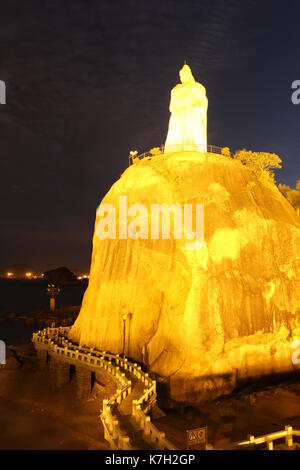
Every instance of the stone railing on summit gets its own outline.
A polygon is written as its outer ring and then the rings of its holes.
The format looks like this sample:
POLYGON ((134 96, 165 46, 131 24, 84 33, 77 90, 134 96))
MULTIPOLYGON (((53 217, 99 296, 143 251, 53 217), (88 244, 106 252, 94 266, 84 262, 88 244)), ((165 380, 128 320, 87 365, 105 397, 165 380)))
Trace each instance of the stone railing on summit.
POLYGON ((126 358, 121 357, 117 354, 108 353, 94 348, 81 347, 71 342, 66 336, 71 327, 47 328, 34 334, 32 339, 39 359, 46 363, 48 354, 60 364, 74 365, 80 369, 85 368, 95 372, 100 369, 105 370, 116 382, 118 388, 112 396, 103 400, 102 412, 100 416, 104 429, 104 437, 109 442, 112 449, 132 450, 136 449, 130 441, 129 436, 121 428, 115 412, 116 408, 130 395, 132 382, 126 376, 125 371, 129 375, 138 379, 145 387, 142 395, 136 400, 132 401, 131 418, 135 421, 138 430, 142 431, 143 438, 152 448, 162 450, 173 450, 177 449, 165 438, 165 433, 158 430, 147 415, 156 401, 156 382, 136 363, 131 362, 126 358))
POLYGON ((129 166, 145 158, 151 159, 156 156, 165 154, 166 148, 168 153, 173 153, 186 151, 202 153, 209 153, 231 157, 232 156, 228 147, 220 147, 212 145, 203 146, 203 145, 192 144, 186 145, 188 144, 183 144, 179 145, 168 146, 167 148, 163 144, 162 146, 153 148, 149 151, 145 152, 139 155, 138 152, 130 152, 129 157, 129 166))

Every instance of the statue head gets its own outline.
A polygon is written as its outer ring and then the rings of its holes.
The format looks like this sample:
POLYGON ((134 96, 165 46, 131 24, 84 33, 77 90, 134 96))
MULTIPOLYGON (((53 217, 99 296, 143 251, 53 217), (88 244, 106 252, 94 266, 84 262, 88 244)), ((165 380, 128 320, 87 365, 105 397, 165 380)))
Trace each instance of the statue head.
POLYGON ((186 64, 184 64, 184 65, 180 71, 179 74, 182 84, 188 83, 195 82, 195 80, 192 74, 190 67, 186 64))

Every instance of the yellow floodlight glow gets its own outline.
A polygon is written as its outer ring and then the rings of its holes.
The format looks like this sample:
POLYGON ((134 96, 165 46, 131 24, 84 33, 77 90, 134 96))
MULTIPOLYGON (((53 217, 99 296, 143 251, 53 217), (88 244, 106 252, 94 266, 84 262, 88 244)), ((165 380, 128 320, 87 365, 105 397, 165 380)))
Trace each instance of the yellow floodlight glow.
POLYGON ((208 101, 205 87, 201 84, 195 81, 189 66, 185 64, 179 73, 181 83, 176 85, 171 92, 170 110, 171 114, 169 125, 168 133, 165 145, 165 153, 171 153, 179 149, 182 151, 195 151, 207 152, 207 117, 208 101))

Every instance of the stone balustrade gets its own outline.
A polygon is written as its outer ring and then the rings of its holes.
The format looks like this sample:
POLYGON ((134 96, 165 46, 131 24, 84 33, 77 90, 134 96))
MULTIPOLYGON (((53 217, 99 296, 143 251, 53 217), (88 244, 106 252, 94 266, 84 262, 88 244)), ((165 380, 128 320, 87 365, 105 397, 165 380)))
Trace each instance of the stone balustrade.
POLYGON ((298 437, 300 436, 300 430, 296 430, 292 428, 292 426, 287 425, 284 430, 268 434, 261 436, 255 438, 253 435, 249 435, 247 440, 234 444, 230 448, 236 448, 240 449, 245 447, 254 448, 255 445, 266 444, 267 450, 274 450, 274 441, 276 441, 284 439, 286 447, 290 448, 294 446, 293 440, 293 436, 298 437))
MULTIPOLYGON (((164 145, 155 148, 149 151, 145 152, 141 154, 135 153, 129 155, 129 166, 145 158, 152 158, 164 154, 166 149, 169 153, 182 152, 187 150, 186 144, 179 144, 165 147, 164 145)), ((188 148, 188 151, 198 152, 203 153, 203 152, 207 153, 211 153, 225 156, 232 157, 229 148, 225 148, 212 145, 190 144, 188 148)))
POLYGON ((103 369, 115 379, 117 386, 116 392, 108 399, 104 399, 102 412, 100 416, 104 429, 105 439, 109 441, 112 448, 116 449, 133 450, 129 437, 121 431, 119 423, 114 412, 114 407, 120 405, 123 400, 131 393, 131 380, 128 379, 122 369, 142 382, 145 386, 144 392, 137 400, 132 400, 132 416, 135 420, 139 429, 143 431, 143 435, 146 441, 155 449, 164 449, 175 450, 176 448, 166 439, 165 434, 157 429, 151 420, 147 413, 156 401, 156 381, 151 378, 148 373, 145 373, 137 363, 133 363, 126 358, 122 357, 118 354, 113 354, 93 348, 82 347, 75 344, 68 340, 66 336, 71 327, 61 327, 59 328, 48 328, 33 334, 32 342, 33 341, 40 361, 44 360, 46 363, 44 352, 57 360, 63 361, 75 365, 80 377, 83 372, 83 368, 87 368, 95 372, 101 368, 103 369))
POLYGON ((133 400, 132 405, 132 415, 136 421, 139 428, 143 431, 144 439, 149 443, 152 448, 160 450, 176 450, 176 447, 166 438, 165 433, 157 429, 155 425, 151 422, 151 418, 145 414, 140 403, 141 399, 137 400, 133 400))

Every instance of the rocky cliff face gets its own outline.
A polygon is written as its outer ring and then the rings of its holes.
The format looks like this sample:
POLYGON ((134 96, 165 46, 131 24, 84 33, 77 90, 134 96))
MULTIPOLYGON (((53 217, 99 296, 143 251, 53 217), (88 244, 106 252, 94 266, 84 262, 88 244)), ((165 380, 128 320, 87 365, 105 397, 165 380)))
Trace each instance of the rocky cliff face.
POLYGON ((123 346, 123 317, 126 313, 125 346, 127 355, 145 363, 168 384, 170 398, 176 401, 199 402, 232 390, 238 380, 292 369, 291 354, 291 343, 300 336, 300 218, 271 181, 256 178, 247 168, 232 159, 217 155, 182 152, 145 159, 128 168, 106 195, 102 203, 112 203, 117 208, 119 195, 127 195, 128 205, 139 202, 148 206, 152 203, 205 204, 205 242, 200 251, 187 251, 183 240, 100 240, 95 233, 89 284, 80 313, 70 333, 72 339, 84 344, 121 354, 123 346))

